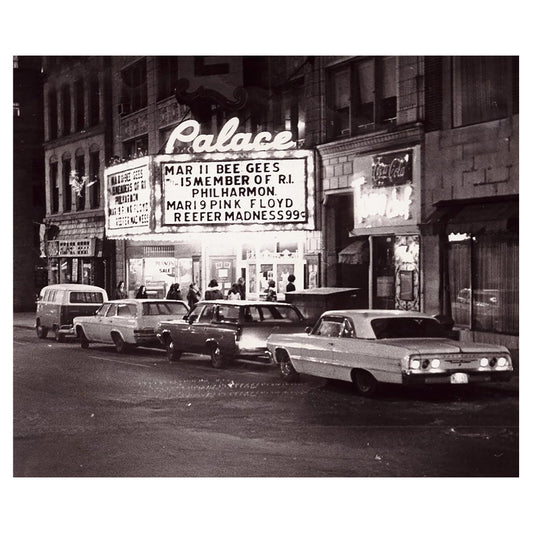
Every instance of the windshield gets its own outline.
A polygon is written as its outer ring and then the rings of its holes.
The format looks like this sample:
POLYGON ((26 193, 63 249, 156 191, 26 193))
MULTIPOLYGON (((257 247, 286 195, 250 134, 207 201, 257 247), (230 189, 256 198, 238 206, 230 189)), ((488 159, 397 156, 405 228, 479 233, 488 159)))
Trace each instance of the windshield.
POLYGON ((160 315, 174 315, 183 316, 187 311, 187 307, 183 302, 177 301, 166 301, 162 302, 149 302, 143 303, 143 315, 147 316, 160 315))
POLYGON ((438 321, 430 318, 393 317, 381 318, 372 320, 371 323, 373 330, 377 339, 408 338, 420 338, 424 337, 439 338, 447 338, 446 332, 438 321))

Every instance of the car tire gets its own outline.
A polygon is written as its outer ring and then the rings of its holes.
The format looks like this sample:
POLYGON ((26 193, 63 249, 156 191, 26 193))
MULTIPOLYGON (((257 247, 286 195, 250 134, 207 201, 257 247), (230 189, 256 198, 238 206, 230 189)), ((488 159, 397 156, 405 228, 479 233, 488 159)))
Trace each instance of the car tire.
POLYGON ((173 341, 170 337, 167 339, 166 346, 166 351, 168 359, 171 362, 179 361, 180 357, 181 359, 182 352, 181 352, 177 350, 176 349, 175 345, 173 341))
POLYGON ((364 370, 355 370, 353 373, 353 383, 358 394, 365 396, 372 396, 377 392, 378 383, 374 376, 370 373, 364 370))
POLYGON ((280 371, 283 381, 288 382, 295 382, 299 380, 299 373, 295 369, 292 363, 288 354, 285 351, 280 358, 280 371))
POLYGON ((117 353, 122 354, 127 353, 129 349, 129 346, 123 339, 120 334, 113 334, 112 337, 113 342, 114 342, 117 353))
POLYGON ((49 329, 39 324, 37 324, 36 327, 36 333, 38 338, 40 339, 44 339, 47 337, 49 329))
POLYGON ((82 349, 88 349, 89 347, 89 342, 82 328, 78 332, 79 339, 80 341, 80 345, 82 349))
POLYGON ((211 363, 212 367, 215 368, 220 369, 226 366, 226 360, 222 353, 218 344, 214 344, 210 347, 211 363))

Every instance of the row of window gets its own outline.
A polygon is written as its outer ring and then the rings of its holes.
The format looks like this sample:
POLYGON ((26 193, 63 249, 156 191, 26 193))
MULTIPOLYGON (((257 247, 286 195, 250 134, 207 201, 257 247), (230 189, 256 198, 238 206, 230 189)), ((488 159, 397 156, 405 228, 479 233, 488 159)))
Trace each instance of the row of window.
MULTIPOLYGON (((331 69, 327 71, 326 101, 327 105, 327 138, 337 138, 353 136, 393 125, 397 119, 399 104, 399 97, 398 57, 378 57, 353 60, 331 69)), ((518 57, 469 56, 469 57, 452 57, 451 72, 452 100, 451 127, 459 127, 504 118, 518 111, 518 57)), ((443 75, 441 66, 440 76, 426 83, 434 83, 441 86, 437 89, 442 91, 443 75)), ((415 78, 415 90, 419 81, 415 78)), ((438 103, 442 106, 442 100, 438 103)))
POLYGON ((100 207, 100 197, 101 193, 100 180, 100 151, 90 151, 88 159, 89 167, 86 173, 86 157, 84 153, 77 152, 73 162, 69 154, 61 159, 61 167, 56 159, 49 162, 50 188, 50 214, 73 211, 73 206, 77 212, 86 209, 95 209, 100 207), (62 206, 59 205, 61 196, 63 201, 62 206))
POLYGON ((99 124, 100 120, 100 84, 97 76, 93 75, 87 80, 79 78, 72 84, 64 84, 58 89, 51 89, 47 94, 48 124, 48 139, 52 140, 60 136, 65 136, 99 124))

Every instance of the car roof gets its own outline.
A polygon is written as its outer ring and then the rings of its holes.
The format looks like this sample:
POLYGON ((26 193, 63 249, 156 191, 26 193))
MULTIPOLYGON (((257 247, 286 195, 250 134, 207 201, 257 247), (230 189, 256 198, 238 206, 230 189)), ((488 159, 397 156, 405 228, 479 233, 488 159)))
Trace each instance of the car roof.
POLYGON ((276 301, 254 300, 235 300, 217 299, 215 300, 204 300, 200 301, 197 305, 204 304, 210 304, 217 303, 215 304, 236 305, 240 306, 253 305, 282 305, 294 307, 292 303, 276 301))
POLYGON ((143 303, 166 302, 164 303, 173 302, 177 302, 187 306, 185 302, 181 300, 163 299, 143 299, 128 298, 124 299, 120 299, 110 300, 104 303, 131 303, 129 304, 143 303))
POLYGON ((322 316, 339 315, 348 316, 360 320, 368 319, 369 320, 379 318, 404 317, 423 318, 434 318, 432 315, 416 311, 393 310, 359 309, 341 309, 339 310, 329 310, 323 313, 322 316))
POLYGON ((68 283, 62 284, 53 284, 45 286, 42 290, 46 289, 50 289, 61 290, 59 289, 68 290, 86 290, 100 292, 107 292, 102 288, 97 286, 84 284, 68 283))

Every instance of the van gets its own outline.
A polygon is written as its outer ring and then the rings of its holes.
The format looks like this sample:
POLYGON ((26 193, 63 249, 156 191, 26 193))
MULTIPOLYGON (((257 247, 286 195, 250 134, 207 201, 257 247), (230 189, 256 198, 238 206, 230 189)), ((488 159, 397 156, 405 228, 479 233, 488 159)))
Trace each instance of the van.
POLYGON ((42 288, 37 303, 36 320, 35 324, 37 336, 42 339, 47 337, 49 330, 54 333, 56 341, 61 342, 68 335, 74 335, 72 328, 73 318, 77 316, 86 316, 94 314, 99 307, 109 299, 105 290, 97 286, 78 284, 54 284, 42 288))

